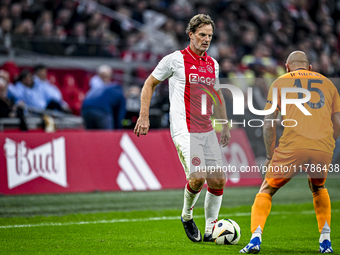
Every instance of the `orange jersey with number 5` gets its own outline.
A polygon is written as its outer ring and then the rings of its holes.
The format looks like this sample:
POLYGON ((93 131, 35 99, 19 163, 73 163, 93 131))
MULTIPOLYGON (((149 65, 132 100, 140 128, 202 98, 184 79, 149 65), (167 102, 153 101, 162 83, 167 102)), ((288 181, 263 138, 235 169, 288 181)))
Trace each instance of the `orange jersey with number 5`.
MULTIPOLYGON (((333 124, 331 118, 332 114, 340 111, 340 101, 338 92, 335 86, 329 79, 318 73, 306 70, 298 70, 288 73, 275 80, 271 86, 269 91, 265 110, 271 109, 273 102, 273 88, 277 88, 277 110, 281 111, 281 97, 282 93, 281 89, 287 87, 303 88, 310 91, 311 95, 310 100, 302 105, 312 114, 306 116, 295 104, 287 104, 286 111, 286 115, 283 115, 284 132, 279 141, 279 148, 283 150, 308 149, 323 151, 333 153, 335 142, 333 136, 333 124)), ((305 97, 305 93, 289 92, 285 94, 287 99, 301 99, 305 97)))

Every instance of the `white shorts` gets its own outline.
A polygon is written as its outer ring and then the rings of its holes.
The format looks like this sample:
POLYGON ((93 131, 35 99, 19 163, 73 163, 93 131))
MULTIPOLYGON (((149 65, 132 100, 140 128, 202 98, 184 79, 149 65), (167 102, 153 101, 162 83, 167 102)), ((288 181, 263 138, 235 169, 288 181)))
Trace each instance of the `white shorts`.
POLYGON ((196 172, 201 169, 206 170, 210 167, 222 167, 222 161, 221 150, 216 134, 214 130, 204 133, 187 133, 178 135, 172 138, 178 153, 178 155, 184 169, 187 179, 189 179, 191 173, 196 172))

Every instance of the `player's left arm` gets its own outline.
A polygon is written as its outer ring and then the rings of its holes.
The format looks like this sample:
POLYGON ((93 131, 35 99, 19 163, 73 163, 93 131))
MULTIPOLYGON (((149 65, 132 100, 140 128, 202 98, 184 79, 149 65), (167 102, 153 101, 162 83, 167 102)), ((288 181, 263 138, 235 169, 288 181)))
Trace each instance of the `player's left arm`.
POLYGON ((334 132, 333 133, 333 137, 335 141, 339 138, 340 132, 340 97, 338 91, 334 85, 334 93, 332 105, 332 111, 331 120, 333 124, 333 128, 334 132))
MULTIPOLYGON (((219 119, 223 119, 228 120, 227 115, 226 106, 225 101, 220 88, 217 92, 218 95, 221 100, 221 104, 218 99, 217 95, 214 94, 215 99, 217 103, 216 104, 214 109, 216 114, 219 119)), ((222 124, 222 128, 221 133, 220 142, 223 148, 229 144, 231 138, 230 131, 228 123, 224 124, 222 124)))
POLYGON ((268 166, 273 155, 275 147, 276 139, 276 121, 278 114, 279 110, 275 110, 274 112, 268 115, 266 115, 264 119, 263 132, 264 141, 266 149, 267 156, 265 157, 267 158, 264 165, 268 166))
POLYGON ((335 112, 337 113, 332 114, 331 118, 333 123, 333 128, 334 130, 333 137, 335 141, 339 138, 340 134, 340 112, 335 112))

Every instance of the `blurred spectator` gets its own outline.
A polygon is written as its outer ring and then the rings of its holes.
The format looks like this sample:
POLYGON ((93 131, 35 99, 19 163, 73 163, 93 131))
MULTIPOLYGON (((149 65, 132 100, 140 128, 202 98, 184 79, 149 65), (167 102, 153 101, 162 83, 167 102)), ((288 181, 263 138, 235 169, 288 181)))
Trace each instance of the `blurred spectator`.
POLYGON ((11 85, 9 84, 13 85, 10 83, 10 73, 8 71, 1 69, 0 72, 0 77, 4 79, 5 79, 6 83, 6 85, 11 85))
POLYGON ((18 80, 14 86, 9 87, 9 92, 8 90, 9 97, 14 99, 16 104, 17 103, 21 102, 33 110, 42 111, 46 109, 55 109, 60 110, 62 109, 61 105, 57 102, 52 99, 54 99, 51 95, 51 91, 47 89, 43 84, 35 82, 30 71, 25 68, 19 75, 18 80))
POLYGON ((237 47, 237 56, 238 58, 242 58, 242 56, 250 54, 253 50, 256 45, 256 43, 258 40, 258 32, 255 26, 251 23, 244 23, 242 29, 244 30, 241 36, 241 45, 237 47))
POLYGON ((19 3, 14 3, 11 5, 10 12, 11 18, 14 26, 18 26, 21 22, 22 18, 22 5, 19 3))
POLYGON ((125 100, 122 89, 119 85, 115 84, 106 84, 104 86, 92 89, 87 93, 83 102, 82 109, 81 113, 84 120, 85 128, 88 129, 122 129, 122 122, 125 117, 126 112, 125 105, 125 100))
POLYGON ((88 55, 88 48, 86 44, 86 27, 84 23, 80 22, 74 24, 72 34, 71 32, 72 40, 72 44, 67 47, 66 50, 66 54, 69 55, 77 56, 82 55, 88 55))
POLYGON ((67 112, 71 111, 68 104, 64 101, 62 94, 58 87, 50 82, 47 78, 47 67, 44 65, 40 64, 34 67, 34 78, 33 76, 34 83, 38 86, 43 88, 46 92, 45 92, 48 96, 48 104, 47 108, 50 109, 55 109, 67 112))
POLYGON ((141 88, 138 86, 132 85, 127 89, 126 94, 126 114, 125 118, 126 120, 124 124, 124 128, 134 128, 135 125, 139 115, 140 107, 140 98, 141 88))
POLYGON ((46 22, 42 24, 40 28, 39 35, 41 35, 43 37, 47 38, 51 38, 53 35, 53 24, 50 22, 46 22))
POLYGON ((163 39, 163 47, 165 48, 161 49, 166 52, 177 50, 179 47, 179 43, 176 37, 176 34, 174 30, 175 25, 175 21, 171 19, 168 19, 166 23, 163 26, 161 30, 164 34, 163 39))
POLYGON ((0 38, 3 38, 4 36, 12 31, 12 20, 9 18, 3 18, 1 22, 0 29, 0 38))
POLYGON ((51 11, 46 10, 41 13, 41 14, 38 18, 36 22, 36 26, 37 30, 41 30, 41 27, 46 23, 53 23, 53 17, 51 11))
POLYGON ((148 6, 147 1, 138 1, 135 8, 134 8, 132 16, 133 19, 141 23, 144 23, 144 15, 143 15, 148 6))
MULTIPOLYGON (((233 59, 227 58, 225 58, 220 61, 220 78, 227 78, 229 79, 235 76, 235 65, 232 60, 233 59)), ((227 80, 223 83, 231 83, 229 82, 231 81, 227 80)))
POLYGON ((13 39, 12 43, 14 47, 30 51, 34 50, 33 49, 32 40, 35 33, 35 29, 34 24, 32 21, 33 20, 25 19, 17 26, 13 34, 13 39))
POLYGON ((0 118, 10 117, 10 116, 14 117, 13 107, 13 103, 11 101, 7 96, 8 90, 8 84, 5 78, 1 77, 0 78, 0 118))
POLYGON ((138 86, 133 85, 128 88, 126 95, 126 110, 129 111, 134 112, 138 114, 140 109, 140 98, 141 88, 138 86))
POLYGON ((90 78, 89 85, 90 89, 95 89, 103 87, 105 84, 109 84, 111 82, 112 78, 112 69, 110 66, 106 65, 102 65, 97 68, 96 76, 95 74, 91 79, 90 78))
POLYGON ((14 105, 14 104, 8 97, 8 81, 7 77, 10 77, 2 70, 0 70, 0 118, 12 118, 16 117, 20 119, 20 130, 27 130, 27 127, 24 115, 22 106, 20 104, 18 105, 14 105))
POLYGON ((87 26, 89 30, 94 29, 98 29, 101 24, 103 21, 103 16, 99 13, 94 13, 87 23, 87 26))
POLYGON ((9 18, 10 14, 9 16, 9 9, 7 5, 3 3, 3 2, 2 0, 3 5, 0 6, 0 17, 3 19, 9 18))
POLYGON ((55 21, 55 25, 60 26, 66 27, 70 26, 70 22, 71 20, 72 14, 71 10, 67 9, 62 9, 58 11, 56 20, 55 21))
POLYGON ((184 22, 178 21, 177 20, 175 26, 174 31, 176 35, 176 37, 178 41, 181 46, 178 47, 180 48, 184 48, 184 45, 186 45, 188 40, 188 38, 185 32, 185 26, 184 22))
POLYGON ((10 83, 14 83, 14 81, 16 81, 20 72, 19 67, 12 61, 7 61, 2 65, 2 69, 5 71, 9 74, 9 81, 10 83))
POLYGON ((56 39, 58 39, 60 41, 64 41, 67 37, 66 31, 65 31, 64 27, 60 26, 56 26, 55 31, 55 35, 54 35, 56 39))

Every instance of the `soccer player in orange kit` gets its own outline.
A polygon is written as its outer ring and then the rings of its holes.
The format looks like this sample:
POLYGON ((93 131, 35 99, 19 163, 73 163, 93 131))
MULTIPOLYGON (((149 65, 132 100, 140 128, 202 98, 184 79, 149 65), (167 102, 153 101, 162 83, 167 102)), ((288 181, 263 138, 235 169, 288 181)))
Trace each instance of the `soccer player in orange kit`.
MULTIPOLYGON (((265 110, 270 109, 273 104, 273 89, 277 87, 277 108, 273 113, 265 116, 263 131, 267 154, 267 158, 264 164, 265 168, 269 170, 255 199, 251 212, 251 228, 252 236, 249 244, 239 252, 257 254, 260 250, 262 232, 267 218, 270 213, 273 195, 301 170, 306 171, 309 176, 308 183, 313 195, 313 201, 320 234, 319 245, 320 243, 319 253, 333 253, 330 237, 331 215, 331 206, 329 194, 324 185, 331 163, 335 143, 340 133, 340 101, 338 91, 331 81, 319 73, 312 72, 306 54, 301 51, 294 51, 289 56, 286 63, 287 74, 280 77, 271 85, 265 110), (275 149, 276 133, 275 121, 281 108, 281 93, 283 88, 292 88, 294 87, 307 89, 311 95, 310 100, 302 105, 312 115, 305 115, 299 108, 292 104, 287 106, 286 113, 283 117, 285 122, 292 127, 285 127, 283 134, 279 141, 279 145, 275 149), (290 171, 274 171, 275 166, 278 170, 285 166, 290 171)), ((291 92, 286 94, 288 99, 304 99, 303 93, 291 92)))

